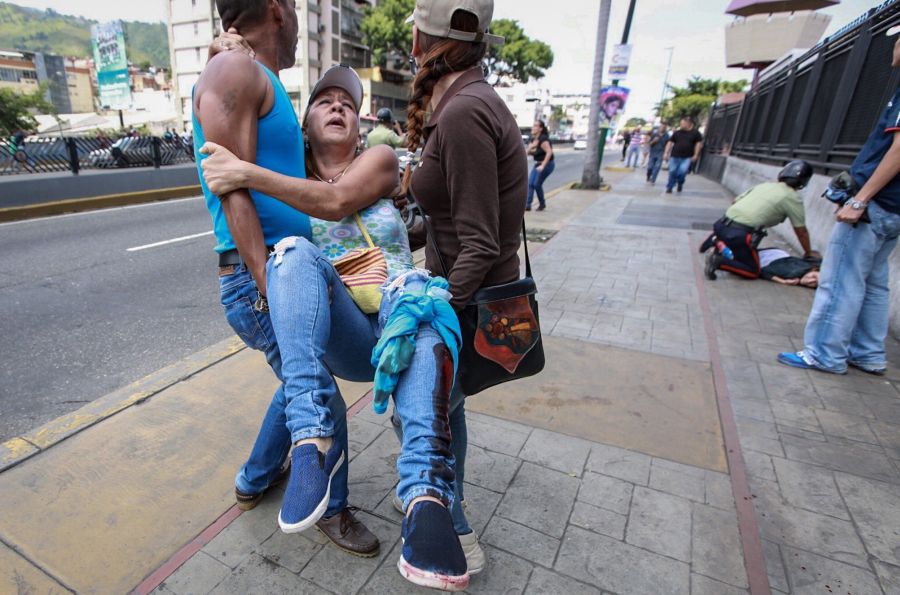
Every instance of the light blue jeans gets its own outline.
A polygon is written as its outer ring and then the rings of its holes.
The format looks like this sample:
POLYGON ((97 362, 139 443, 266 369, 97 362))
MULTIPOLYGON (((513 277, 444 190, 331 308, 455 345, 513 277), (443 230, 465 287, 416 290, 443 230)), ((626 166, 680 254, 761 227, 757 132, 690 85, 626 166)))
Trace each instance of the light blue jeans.
MULTIPOLYGON (((333 436, 347 447, 344 405, 333 376, 359 382, 373 380, 374 370, 370 362, 372 350, 392 308, 390 296, 385 298, 379 315, 365 315, 353 302, 335 270, 319 249, 303 238, 297 238, 296 243, 278 256, 270 257, 267 263, 267 284, 271 326, 274 331, 281 363, 282 399, 269 408, 254 449, 261 457, 250 459, 238 473, 236 484, 241 491, 258 492, 266 486, 259 478, 272 476, 281 464, 291 443, 305 438, 333 436), (284 430, 274 428, 280 421, 284 430)), ((409 368, 401 374, 394 396, 395 409, 404 427, 404 438, 397 464, 400 480, 397 493, 406 505, 415 498, 428 495, 438 498, 452 509, 454 502, 454 459, 449 418, 450 380, 447 376, 449 354, 437 334, 430 326, 422 325, 416 339, 415 355, 409 368)), ((427 276, 409 281, 407 289, 423 287, 427 276)), ((334 481, 346 484, 346 473, 342 467, 334 481)), ((338 511, 332 510, 330 502, 326 516, 338 511)))
POLYGON ((670 157, 669 162, 669 175, 666 188, 668 190, 672 190, 677 183, 679 190, 683 185, 691 164, 691 158, 689 157, 682 158, 674 157, 670 157))
MULTIPOLYGON (((231 275, 220 277, 220 298, 227 320, 232 328, 247 346, 265 353, 267 361, 281 383, 275 392, 265 415, 257 437, 248 459, 240 469, 235 480, 236 487, 244 493, 254 494, 264 491, 276 478, 292 444, 287 424, 282 358, 269 315, 255 310, 252 305, 258 294, 257 285, 248 270, 240 264, 231 275)), ((348 487, 348 464, 346 459, 333 478, 329 503, 325 516, 330 517, 347 507, 348 487)), ((340 394, 336 392, 325 404, 329 411, 329 419, 336 420, 332 427, 334 439, 347 448, 346 406, 340 394)))
POLYGON ((872 223, 860 223, 855 226, 838 222, 833 228, 823 263, 819 283, 804 334, 805 351, 818 365, 834 372, 846 371, 848 360, 874 367, 884 367, 886 363, 884 342, 888 329, 889 295, 889 257, 900 235, 900 215, 890 213, 871 201, 867 209, 872 223))
POLYGON ((630 167, 635 168, 640 164, 641 158, 641 145, 631 144, 628 150, 626 163, 626 167, 630 167))

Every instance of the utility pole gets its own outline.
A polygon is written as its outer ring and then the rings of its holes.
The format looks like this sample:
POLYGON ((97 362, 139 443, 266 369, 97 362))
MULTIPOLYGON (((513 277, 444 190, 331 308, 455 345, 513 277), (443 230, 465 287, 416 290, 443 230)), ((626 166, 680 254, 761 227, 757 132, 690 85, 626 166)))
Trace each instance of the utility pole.
MULTIPOLYGON (((595 143, 597 151, 596 161, 587 159, 583 176, 583 188, 598 188, 602 180, 599 173, 602 162, 603 154, 609 129, 604 127, 599 133, 599 137, 595 143), (596 186, 589 186, 585 184, 585 177, 589 175, 587 167, 596 168, 596 172, 593 174, 598 182, 596 186)), ((635 10, 636 0, 630 0, 627 16, 621 43, 623 45, 627 44, 635 10)), ((591 114, 599 110, 599 101, 600 87, 599 83, 596 89, 592 89, 591 106, 591 114)), ((602 77, 602 60, 603 54, 601 50, 595 57, 599 55, 601 62, 599 66, 595 63, 595 82, 599 82, 600 77, 602 77)), ((597 135, 596 128, 599 121, 595 119, 590 125, 589 135, 597 135)), ((606 30, 608 26, 608 13, 609 7, 607 6, 607 15, 604 23, 603 36, 605 45, 606 30)), ((604 4, 601 0, 601 21, 603 16, 604 4)), ((618 86, 620 80, 612 80, 613 86, 618 86)), ((598 30, 598 44, 601 38, 598 30)), ((588 145, 591 141, 589 136, 588 145)))
POLYGON ((674 48, 672 46, 665 48, 669 52, 668 63, 665 74, 657 115, 662 120, 662 112, 667 95, 670 77, 674 48))
POLYGON ((611 5, 611 0, 601 0, 600 5, 596 43, 594 69, 591 88, 587 148, 587 152, 582 177, 581 187, 587 189, 596 189, 600 187, 601 178, 599 174, 602 155, 598 131, 599 113, 600 109, 599 100, 600 91, 602 84, 602 73, 611 5))

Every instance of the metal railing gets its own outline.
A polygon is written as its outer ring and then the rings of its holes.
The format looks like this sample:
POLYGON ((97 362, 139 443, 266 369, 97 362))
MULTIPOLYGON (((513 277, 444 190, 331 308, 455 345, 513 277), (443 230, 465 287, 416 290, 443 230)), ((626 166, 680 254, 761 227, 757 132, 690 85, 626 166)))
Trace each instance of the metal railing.
POLYGON ((18 142, 12 137, 0 138, 0 175, 28 174, 71 171, 74 175, 85 169, 106 169, 140 167, 159 167, 177 164, 194 162, 192 140, 178 137, 167 138, 151 136, 124 136, 116 138, 101 137, 37 137, 18 142))
MULTIPOLYGON (((900 82, 900 70, 890 68, 894 37, 887 37, 886 31, 900 22, 900 0, 892 0, 871 9, 853 23, 762 80, 746 97, 742 105, 717 106, 712 110, 707 128, 705 155, 728 155, 780 165, 794 159, 805 159, 820 173, 830 175, 849 168, 900 82)), ((714 171, 718 160, 712 157, 709 162, 714 171)))

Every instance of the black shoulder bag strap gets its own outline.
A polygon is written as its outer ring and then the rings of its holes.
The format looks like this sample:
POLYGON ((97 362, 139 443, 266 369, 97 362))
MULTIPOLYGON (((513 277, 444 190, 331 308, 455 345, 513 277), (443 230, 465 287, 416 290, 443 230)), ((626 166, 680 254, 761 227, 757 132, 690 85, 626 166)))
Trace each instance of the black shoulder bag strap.
MULTIPOLYGON (((437 255, 441 269, 443 277, 449 281, 449 272, 446 266, 442 255, 437 245, 433 228, 427 214, 421 206, 415 199, 410 190, 407 194, 411 201, 415 203, 421 214, 426 228, 427 240, 437 255)), ((526 269, 526 277, 530 278, 533 276, 527 242, 527 236, 525 224, 523 216, 522 225, 522 239, 525 253, 526 269)))

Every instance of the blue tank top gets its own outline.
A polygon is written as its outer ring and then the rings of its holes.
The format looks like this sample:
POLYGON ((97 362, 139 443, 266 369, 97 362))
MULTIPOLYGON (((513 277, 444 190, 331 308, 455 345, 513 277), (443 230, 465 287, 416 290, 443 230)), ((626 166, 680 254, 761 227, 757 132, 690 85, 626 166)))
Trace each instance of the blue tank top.
MULTIPOLYGON (((275 100, 269 113, 259 119, 258 124, 256 155, 256 165, 292 177, 305 178, 304 145, 301 128, 289 97, 281 82, 276 75, 263 65, 259 64, 271 81, 275 94, 275 100)), ((259 217, 266 244, 272 246, 285 237, 294 236, 311 237, 310 221, 307 215, 270 196, 251 190, 250 193, 259 217)), ((212 220, 214 233, 217 241, 215 251, 221 253, 236 247, 227 225, 226 218, 219 199, 209 191, 202 177, 201 161, 207 156, 199 154, 199 148, 206 142, 199 122, 194 114, 193 119, 194 150, 201 185, 212 220)))

